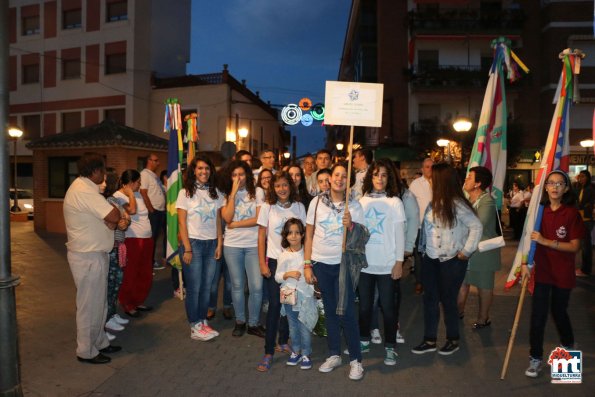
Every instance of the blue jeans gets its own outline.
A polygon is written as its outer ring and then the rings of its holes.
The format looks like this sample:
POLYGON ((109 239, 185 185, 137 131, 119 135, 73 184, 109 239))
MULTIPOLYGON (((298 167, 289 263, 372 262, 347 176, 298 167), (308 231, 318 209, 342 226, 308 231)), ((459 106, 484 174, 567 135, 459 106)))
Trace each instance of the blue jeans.
POLYGON ((380 304, 382 307, 385 339, 385 347, 395 347, 396 341, 397 322, 395 319, 396 308, 395 307, 395 293, 397 281, 392 279, 390 274, 379 275, 364 273, 360 273, 359 288, 360 297, 359 312, 360 339, 363 341, 370 341, 370 337, 371 323, 373 318, 375 294, 378 293, 380 304))
MULTIPOLYGON (((209 240, 204 240, 190 239, 192 251, 192 258, 189 265, 183 263, 182 268, 185 283, 186 291, 185 305, 187 317, 190 324, 193 325, 206 319, 210 293, 216 267, 215 252, 217 245, 217 239, 209 240)), ((180 248, 182 257, 184 253, 183 244, 180 248)))
POLYGON ((210 295, 209 308, 213 310, 217 308, 217 304, 219 287, 219 281, 222 275, 224 282, 223 303, 223 307, 227 308, 232 306, 231 283, 229 272, 227 265, 223 255, 219 260, 216 261, 216 267, 213 284, 212 285, 210 295))
POLYGON ((246 323, 245 304, 245 292, 244 292, 247 276, 249 292, 248 307, 249 313, 248 326, 257 326, 259 321, 262 299, 263 278, 260 271, 257 247, 243 248, 224 246, 224 253, 226 262, 229 270, 232 287, 232 299, 237 323, 246 323))
POLYGON ((325 312, 327 332, 327 342, 330 356, 335 355, 341 356, 341 347, 340 336, 342 328, 347 341, 350 359, 350 361, 356 360, 361 362, 362 358, 361 352, 358 323, 355 317, 355 294, 351 286, 352 284, 350 275, 347 271, 347 285, 348 295, 346 305, 345 314, 340 316, 336 314, 337 307, 339 296, 339 265, 331 265, 320 262, 313 262, 313 270, 319 286, 322 296, 325 312))
POLYGON ((289 324, 289 328, 292 345, 292 350, 297 353, 301 353, 303 355, 310 356, 312 352, 311 341, 311 332, 303 323, 298 320, 299 311, 294 311, 292 305, 283 304, 289 324))
POLYGON ((166 215, 166 211, 161 211, 156 210, 152 213, 148 214, 152 232, 152 237, 154 241, 153 250, 153 258, 155 257, 155 253, 158 239, 160 234, 163 234, 163 256, 166 256, 167 235, 166 226, 167 228, 166 215))
POLYGON ((270 278, 264 278, 264 291, 268 291, 269 301, 269 305, 266 317, 265 353, 273 355, 275 351, 275 340, 278 331, 279 336, 278 340, 280 345, 287 344, 289 336, 288 321, 287 317, 280 317, 280 311, 281 307, 280 298, 280 284, 277 283, 274 276, 277 268, 277 259, 268 258, 268 264, 271 274, 270 278))
POLYGON ((430 342, 435 342, 437 339, 437 329, 440 316, 440 303, 442 304, 446 329, 446 339, 453 341, 459 341, 459 317, 457 305, 457 301, 458 293, 466 274, 468 262, 459 259, 455 257, 447 261, 441 262, 437 259, 432 259, 424 254, 422 269, 422 281, 424 288, 423 303, 424 301, 424 340, 430 342))

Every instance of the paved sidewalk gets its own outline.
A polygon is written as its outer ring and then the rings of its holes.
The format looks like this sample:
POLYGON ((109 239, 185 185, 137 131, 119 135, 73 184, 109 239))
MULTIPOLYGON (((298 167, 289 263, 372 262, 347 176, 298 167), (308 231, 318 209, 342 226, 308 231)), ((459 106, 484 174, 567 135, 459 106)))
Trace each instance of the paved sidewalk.
MULTIPOLYGON (((132 321, 113 343, 123 346, 123 352, 114 355, 110 365, 91 365, 79 363, 75 356, 75 288, 65 256, 65 236, 33 233, 33 223, 11 223, 13 273, 21 275, 21 285, 16 288, 23 391, 29 396, 192 396, 274 395, 325 396, 393 395, 522 396, 545 395, 592 396, 595 386, 595 278, 580 280, 572 294, 570 314, 579 348, 583 351, 583 385, 550 385, 549 366, 539 379, 529 379, 523 374, 528 362, 528 317, 531 301, 526 301, 506 380, 500 381, 500 372, 518 299, 518 289, 509 293, 501 290, 517 245, 509 241, 503 255, 504 268, 497 276, 496 295, 491 313, 492 327, 478 331, 470 329, 477 309, 477 294, 470 295, 461 335, 461 351, 446 357, 433 354, 414 356, 409 349, 421 341, 423 333, 422 298, 413 294, 413 277, 404 279, 401 324, 406 343, 398 346, 399 359, 396 367, 388 367, 383 364, 383 347, 372 344, 371 353, 364 355, 365 378, 358 382, 348 380, 348 357, 343 355, 343 365, 331 373, 323 374, 317 371, 327 352, 325 338, 313 337, 314 370, 306 371, 284 365, 287 356, 278 354, 269 373, 257 373, 256 365, 263 353, 264 340, 251 336, 231 338, 232 321, 224 320, 220 312, 211 323, 222 335, 209 343, 190 340, 183 304, 172 298, 169 269, 157 272, 148 302, 156 310, 132 321)), ((552 321, 547 326, 545 349, 552 349, 558 340, 552 321)), ((440 325, 439 343, 444 342, 444 327, 440 325)))

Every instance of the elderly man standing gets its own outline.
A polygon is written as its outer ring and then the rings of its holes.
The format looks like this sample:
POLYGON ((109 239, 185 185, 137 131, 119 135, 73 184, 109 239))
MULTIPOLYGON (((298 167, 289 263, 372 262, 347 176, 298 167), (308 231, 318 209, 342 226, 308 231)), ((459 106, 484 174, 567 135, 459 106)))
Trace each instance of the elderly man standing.
POLYGON ((302 163, 302 169, 303 169, 306 182, 306 186, 309 193, 312 194, 316 191, 317 187, 316 175, 315 170, 315 161, 313 156, 309 153, 304 156, 302 163))
MULTIPOLYGON (((166 204, 166 199, 165 190, 156 172, 159 166, 159 157, 152 152, 147 158, 145 162, 145 167, 141 172, 141 182, 140 193, 146 205, 149 212, 149 219, 151 227, 152 237, 154 241, 153 250, 153 259, 155 256, 155 250, 159 236, 163 233, 163 254, 165 257, 166 233, 166 214, 165 210, 166 204)), ((160 270, 164 268, 164 260, 162 261, 154 261, 153 270, 160 270)))
POLYGON ((122 347, 110 345, 104 329, 107 312, 107 286, 109 259, 108 255, 114 245, 114 230, 121 220, 120 211, 109 203, 100 193, 100 186, 105 180, 105 166, 103 158, 97 154, 86 154, 77 163, 79 176, 70 186, 64 199, 63 210, 68 239, 67 246, 67 257, 77 290, 76 299, 77 346, 76 354, 79 361, 95 364, 104 364, 111 361, 110 357, 103 355, 118 352, 122 347))
MULTIPOLYGON (((430 158, 425 158, 422 164, 422 176, 413 180, 409 189, 414 195, 417 201, 419 207, 420 221, 420 229, 425 213, 426 209, 432 199, 432 170, 433 160, 430 158)), ((416 285, 415 290, 416 294, 421 294, 423 291, 423 287, 421 283, 421 258, 419 253, 416 248, 414 256, 415 262, 415 271, 416 285)), ((418 247, 419 237, 419 231, 415 246, 418 247)))
POLYGON ((261 171, 265 169, 271 170, 274 175, 277 171, 274 169, 275 163, 275 155, 273 151, 269 149, 264 149, 260 155, 260 160, 262 164, 261 167, 253 171, 254 178, 255 182, 258 181, 258 177, 261 171))

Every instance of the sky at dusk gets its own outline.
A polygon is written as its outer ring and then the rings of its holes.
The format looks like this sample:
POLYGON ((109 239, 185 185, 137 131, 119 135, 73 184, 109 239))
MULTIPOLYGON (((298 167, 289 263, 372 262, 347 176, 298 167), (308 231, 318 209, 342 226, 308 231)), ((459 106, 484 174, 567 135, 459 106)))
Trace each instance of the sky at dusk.
MULTIPOLYGON (((245 79, 250 90, 260 92, 260 98, 273 104, 298 103, 301 98, 308 97, 314 102, 324 102, 325 80, 336 80, 347 26, 351 0, 305 0, 301 1, 281 0, 223 0, 216 2, 209 0, 192 0, 191 41, 191 59, 187 69, 188 74, 216 73, 223 69, 223 64, 228 64, 230 73, 239 81, 245 79)), ((325 130, 317 124, 309 127, 286 126, 297 137, 297 155, 315 151, 324 145, 325 130)))

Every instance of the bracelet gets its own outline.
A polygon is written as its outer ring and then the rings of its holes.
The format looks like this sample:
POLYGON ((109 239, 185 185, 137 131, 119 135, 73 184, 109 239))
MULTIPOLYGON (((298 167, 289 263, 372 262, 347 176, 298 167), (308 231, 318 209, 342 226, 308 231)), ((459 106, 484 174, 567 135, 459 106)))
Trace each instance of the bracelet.
POLYGON ((304 264, 311 264, 311 260, 304 260, 304 264))
POLYGON ((312 267, 312 265, 310 264, 304 264, 304 269, 311 269, 312 267))
POLYGON ((188 250, 188 251, 183 252, 185 253, 191 253, 192 255, 192 250, 188 250))

